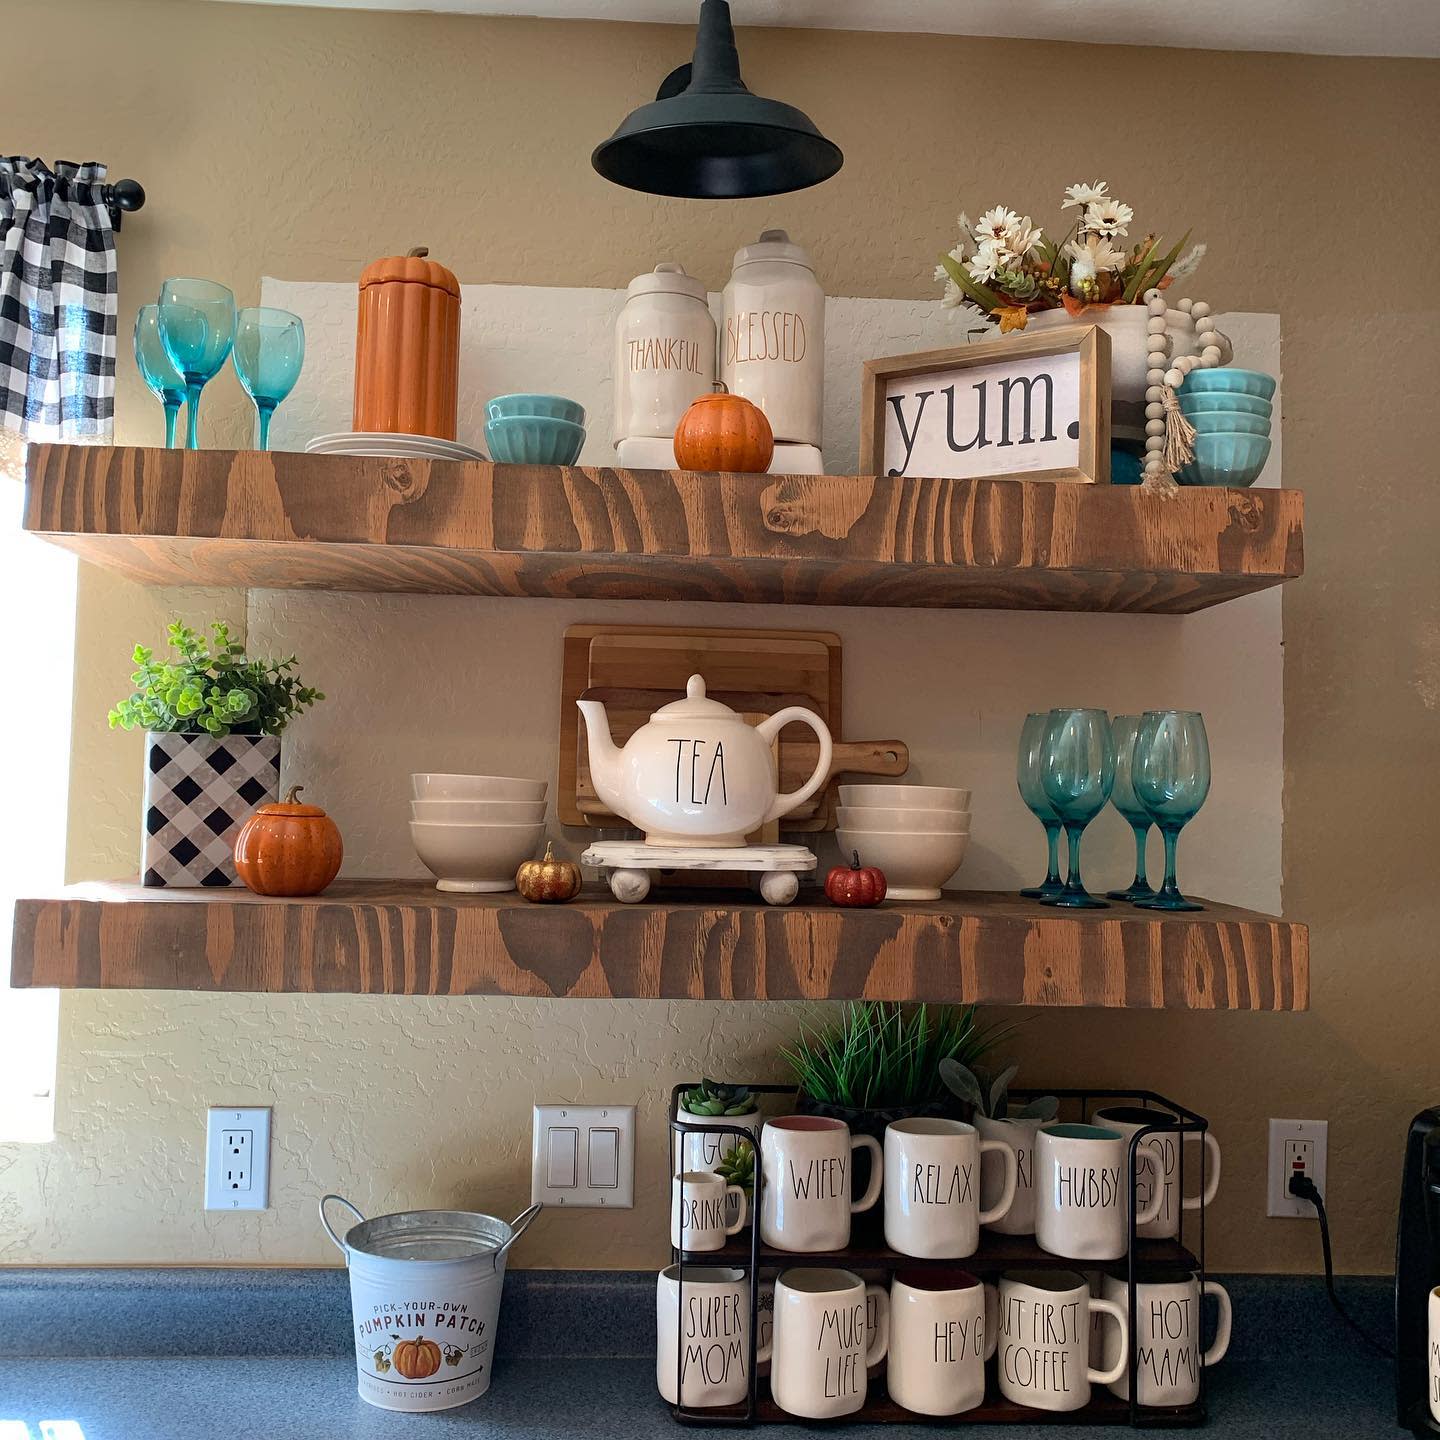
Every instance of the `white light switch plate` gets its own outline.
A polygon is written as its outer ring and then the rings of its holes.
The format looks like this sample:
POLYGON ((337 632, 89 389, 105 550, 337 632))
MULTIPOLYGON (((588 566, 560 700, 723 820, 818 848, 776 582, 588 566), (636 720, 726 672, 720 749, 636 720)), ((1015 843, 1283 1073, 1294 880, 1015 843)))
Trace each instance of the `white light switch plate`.
POLYGON ((535 1105, 532 1138, 532 1201, 560 1208, 633 1208, 635 1135, 635 1107, 631 1105, 583 1106, 585 1105, 535 1105))
POLYGON ((265 1210, 268 1206, 268 1182, 271 1112, 269 1108, 235 1108, 213 1107, 208 1110, 204 1209, 209 1210, 265 1210))

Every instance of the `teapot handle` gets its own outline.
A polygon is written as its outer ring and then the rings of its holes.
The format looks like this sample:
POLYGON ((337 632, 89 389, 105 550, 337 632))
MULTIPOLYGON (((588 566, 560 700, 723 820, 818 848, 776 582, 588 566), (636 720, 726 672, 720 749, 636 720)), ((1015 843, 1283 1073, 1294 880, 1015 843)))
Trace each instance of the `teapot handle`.
POLYGON ((762 824, 781 818, 808 799, 828 781, 833 753, 833 742, 827 727, 815 713, 803 707, 793 706, 779 711, 756 727, 767 746, 773 743, 775 737, 786 724, 798 721, 809 726, 815 733, 819 742, 819 756, 816 768, 807 782, 795 791, 778 795, 763 818, 762 824))

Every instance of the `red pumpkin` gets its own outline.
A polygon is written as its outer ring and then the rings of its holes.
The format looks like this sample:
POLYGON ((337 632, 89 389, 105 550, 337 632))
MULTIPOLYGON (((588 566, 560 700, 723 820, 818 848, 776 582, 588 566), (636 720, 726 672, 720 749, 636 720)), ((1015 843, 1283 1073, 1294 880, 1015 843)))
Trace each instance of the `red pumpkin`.
POLYGON ((425 1379, 438 1372, 441 1364, 441 1351, 435 1341, 428 1339, 403 1340, 394 1347, 392 1362, 395 1369, 403 1378, 413 1380, 425 1379))
POLYGON ((339 829, 322 808, 297 802, 302 787, 292 787, 283 802, 262 805, 246 820, 237 837, 235 849, 236 872, 252 892, 269 896, 298 897, 319 894, 336 878, 343 856, 343 845, 339 829))
POLYGON ((849 866, 837 865, 828 872, 824 887, 827 898, 837 906, 862 908, 876 906, 884 900, 887 889, 886 877, 878 867, 861 867, 858 852, 852 850, 852 861, 849 866))
POLYGON ((730 394, 722 383, 716 382, 715 393, 699 397, 687 409, 675 431, 674 450, 677 465, 684 470, 764 473, 769 467, 774 451, 773 433, 767 418, 757 406, 742 397, 730 394))

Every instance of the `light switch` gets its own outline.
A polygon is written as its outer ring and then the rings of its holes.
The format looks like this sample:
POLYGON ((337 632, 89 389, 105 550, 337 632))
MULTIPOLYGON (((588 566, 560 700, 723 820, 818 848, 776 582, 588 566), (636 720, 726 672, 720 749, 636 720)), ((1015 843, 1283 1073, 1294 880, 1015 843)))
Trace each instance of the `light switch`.
POLYGON ((559 1105, 534 1106, 532 1142, 532 1201, 559 1208, 632 1208, 634 1187, 635 1111, 634 1105, 559 1105))

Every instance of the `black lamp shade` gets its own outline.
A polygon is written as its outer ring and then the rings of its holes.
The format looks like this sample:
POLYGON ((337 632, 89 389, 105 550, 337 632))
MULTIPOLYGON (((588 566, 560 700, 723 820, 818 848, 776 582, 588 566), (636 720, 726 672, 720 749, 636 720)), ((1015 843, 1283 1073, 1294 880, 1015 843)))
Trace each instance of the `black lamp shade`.
POLYGON ((655 101, 633 111, 610 138, 594 150, 591 163, 600 175, 625 187, 654 194, 690 198, 736 198, 772 195, 806 188, 830 178, 844 163, 840 148, 824 137, 804 113, 789 105, 753 95, 741 80, 727 0, 703 0, 693 62, 667 76, 655 101))

